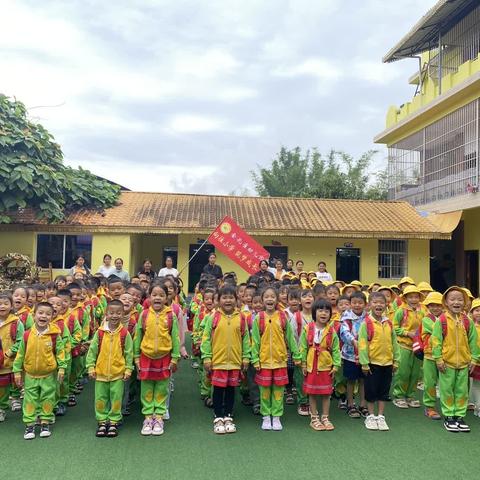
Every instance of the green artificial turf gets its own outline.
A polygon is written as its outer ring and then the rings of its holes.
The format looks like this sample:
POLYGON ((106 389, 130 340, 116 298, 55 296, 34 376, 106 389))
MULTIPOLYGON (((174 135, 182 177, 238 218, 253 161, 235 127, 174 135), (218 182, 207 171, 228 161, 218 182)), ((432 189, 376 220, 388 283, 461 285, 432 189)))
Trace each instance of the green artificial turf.
POLYGON ((98 439, 94 436, 96 427, 93 408, 93 387, 90 383, 80 397, 78 406, 70 409, 65 417, 58 419, 50 438, 25 441, 20 413, 9 413, 6 421, 0 425, 0 462, 2 477, 11 480, 22 479, 130 479, 135 480, 155 478, 200 480, 205 479, 321 479, 445 479, 457 476, 472 478, 478 472, 476 446, 480 440, 480 420, 469 413, 467 418, 472 428, 471 434, 449 433, 443 429, 441 422, 426 419, 421 409, 399 410, 389 404, 386 417, 391 429, 387 432, 372 432, 365 429, 362 420, 350 419, 332 403, 331 418, 337 428, 332 432, 315 432, 308 427, 309 419, 296 415, 296 406, 286 406, 282 432, 263 432, 260 428, 261 417, 255 416, 236 399, 235 418, 238 429, 237 434, 218 436, 212 432, 212 410, 205 408, 200 400, 196 384, 196 373, 187 361, 182 363, 175 379, 175 390, 171 406, 171 420, 166 423, 164 436, 158 437, 141 437, 140 432, 142 420, 137 403, 133 415, 127 418, 117 439, 98 439))

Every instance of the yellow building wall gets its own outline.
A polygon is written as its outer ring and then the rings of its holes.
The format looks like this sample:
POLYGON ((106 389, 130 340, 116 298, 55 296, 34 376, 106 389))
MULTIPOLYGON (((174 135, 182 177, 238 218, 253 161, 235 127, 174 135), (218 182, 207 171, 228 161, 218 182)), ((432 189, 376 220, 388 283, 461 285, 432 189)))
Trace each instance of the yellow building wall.
POLYGON ((154 269, 158 272, 164 265, 163 250, 167 247, 177 248, 178 236, 174 235, 146 234, 137 234, 132 236, 131 245, 131 274, 138 272, 141 268, 144 259, 148 258, 152 261, 154 269))
POLYGON ((33 260, 35 259, 36 235, 34 232, 12 232, 9 231, 5 232, 0 232, 0 257, 8 253, 20 253, 28 256, 33 260))
MULTIPOLYGON (((386 127, 390 128, 416 111, 435 100, 439 96, 440 91, 438 82, 427 76, 422 86, 422 92, 414 97, 411 102, 407 102, 400 107, 392 106, 388 109, 386 120, 386 127)), ((442 81, 442 94, 463 82, 476 73, 480 71, 480 55, 474 60, 470 60, 459 66, 458 71, 443 76, 442 81)), ((451 110, 454 110, 478 97, 478 94, 471 99, 465 98, 451 110)), ((428 62, 428 51, 424 56, 422 63, 428 62)), ((429 123, 436 120, 429 119, 429 123)), ((447 114, 442 113, 441 117, 447 114)))
MULTIPOLYGON (((372 239, 328 239, 289 237, 254 237, 262 246, 272 246, 272 239, 288 247, 288 256, 295 261, 300 259, 304 261, 306 271, 316 271, 318 262, 324 260, 327 264, 327 270, 336 278, 336 249, 344 247, 346 243, 360 249, 360 280, 365 284, 375 282, 390 284, 396 283, 397 279, 378 279, 378 240, 372 239)), ((407 261, 408 275, 419 281, 424 280, 429 281, 430 276, 429 240, 408 240, 408 248, 407 261)), ((217 249, 217 262, 222 268, 223 272, 233 271, 237 273, 238 281, 242 282, 247 279, 248 274, 217 249)), ((179 269, 188 261, 189 245, 197 242, 197 236, 179 235, 178 247, 179 263, 179 269)), ((188 266, 182 274, 184 285, 188 285, 188 266)))
POLYGON ((91 268, 93 272, 96 272, 103 263, 103 256, 108 253, 112 256, 112 261, 119 257, 123 259, 124 263, 124 270, 130 272, 131 262, 130 235, 128 234, 105 234, 97 233, 92 235, 92 263, 91 268))
POLYGON ((465 250, 480 250, 480 207, 474 209, 464 210, 462 218, 464 222, 464 246, 465 250))

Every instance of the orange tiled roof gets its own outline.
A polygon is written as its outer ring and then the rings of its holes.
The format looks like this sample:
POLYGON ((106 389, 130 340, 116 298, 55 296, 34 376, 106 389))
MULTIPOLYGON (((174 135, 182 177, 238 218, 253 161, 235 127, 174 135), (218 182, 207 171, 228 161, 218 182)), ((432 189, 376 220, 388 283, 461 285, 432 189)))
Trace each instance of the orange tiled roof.
POLYGON ((14 223, 0 228, 17 229, 20 224, 23 230, 90 232, 156 233, 173 234, 182 233, 209 234, 227 214, 250 234, 276 236, 336 237, 357 238, 450 238, 449 234, 443 233, 425 218, 420 216, 412 206, 405 202, 341 200, 290 198, 247 197, 160 193, 121 192, 118 205, 103 212, 80 211, 69 214, 63 223, 52 225, 35 219, 32 211, 14 214, 14 223))

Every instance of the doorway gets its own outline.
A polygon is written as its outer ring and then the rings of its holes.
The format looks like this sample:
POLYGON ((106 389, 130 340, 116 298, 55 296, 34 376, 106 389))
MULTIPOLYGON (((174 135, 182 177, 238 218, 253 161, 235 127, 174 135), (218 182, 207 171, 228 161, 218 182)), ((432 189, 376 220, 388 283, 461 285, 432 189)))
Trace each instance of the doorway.
POLYGON ((204 267, 208 262, 208 258, 210 254, 215 252, 215 247, 210 244, 206 244, 202 246, 199 244, 190 244, 189 249, 189 259, 195 254, 195 258, 189 263, 189 273, 188 292, 194 292, 195 287, 199 280, 204 267))
POLYGON ((166 266, 165 265, 165 261, 167 257, 171 257, 173 262, 173 268, 179 268, 177 267, 178 253, 178 248, 176 247, 164 247, 163 250, 163 256, 162 267, 166 266))
POLYGON ((263 248, 270 253, 269 262, 269 266, 273 268, 275 267, 274 262, 279 258, 283 263, 285 269, 286 263, 288 259, 288 247, 284 246, 264 246, 263 248))
POLYGON ((479 250, 469 250, 465 252, 465 283, 467 287, 476 298, 479 292, 478 290, 479 286, 479 250))
POLYGON ((336 279, 349 283, 354 280, 360 280, 360 249, 352 248, 336 248, 336 279))

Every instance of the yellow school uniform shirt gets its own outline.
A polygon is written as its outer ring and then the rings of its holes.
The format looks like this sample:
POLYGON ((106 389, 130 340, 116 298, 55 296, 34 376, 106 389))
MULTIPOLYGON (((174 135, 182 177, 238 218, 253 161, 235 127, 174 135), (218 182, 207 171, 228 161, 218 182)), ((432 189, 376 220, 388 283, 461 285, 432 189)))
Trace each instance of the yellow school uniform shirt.
POLYGON ((12 335, 11 335, 14 322, 19 322, 19 325, 17 325, 17 333, 16 338, 23 334, 23 329, 20 322, 18 318, 15 314, 10 314, 3 323, 0 327, 0 339, 2 343, 2 347, 4 354, 4 363, 2 368, 0 368, 0 375, 11 373, 14 359, 15 357, 14 352, 11 351, 12 347, 14 347, 16 343, 15 339, 12 339, 12 335))
POLYGON ((401 348, 412 350, 413 344, 413 339, 407 336, 407 333, 415 333, 418 329, 422 320, 427 313, 421 309, 413 310, 410 306, 405 303, 395 313, 393 320, 393 324, 397 338, 398 343, 401 348), (407 313, 405 316, 405 310, 407 313))
MULTIPOLYGON (((172 335, 173 333, 173 324, 176 319, 171 307, 165 307, 160 312, 156 312, 151 306, 148 311, 148 316, 144 322, 141 314, 138 320, 137 331, 140 326, 143 331, 143 335, 140 346, 140 349, 143 354, 152 359, 157 359, 171 353, 173 346, 172 337, 169 328, 168 315, 172 315, 172 335), (142 329, 145 322, 145 330, 142 329)), ((135 356, 140 357, 140 352, 135 351, 135 356)), ((135 335, 137 338, 138 330, 135 335)), ((178 329, 175 326, 175 331, 178 329)))

